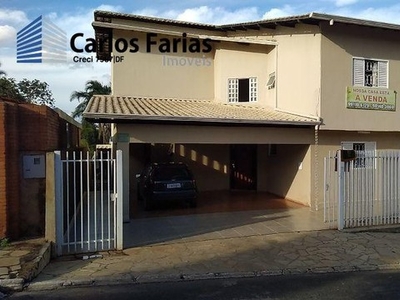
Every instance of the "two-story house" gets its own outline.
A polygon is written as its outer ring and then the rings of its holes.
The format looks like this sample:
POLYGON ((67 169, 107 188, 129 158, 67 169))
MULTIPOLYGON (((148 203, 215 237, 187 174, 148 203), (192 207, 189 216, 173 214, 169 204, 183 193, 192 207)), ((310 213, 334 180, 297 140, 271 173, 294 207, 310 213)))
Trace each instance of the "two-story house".
POLYGON ((135 176, 147 162, 172 159, 187 162, 197 178, 199 191, 245 189, 269 192, 317 208, 321 206, 323 195, 324 158, 329 151, 335 151, 341 148, 374 149, 400 148, 400 112, 396 105, 396 91, 400 89, 400 38, 400 25, 396 25, 316 13, 269 20, 227 25, 210 25, 100 11, 96 11, 93 25, 96 33, 97 59, 112 61, 112 96, 93 96, 83 116, 92 121, 113 123, 113 141, 115 148, 123 150, 125 185, 124 217, 129 219, 129 200, 135 193, 135 176))

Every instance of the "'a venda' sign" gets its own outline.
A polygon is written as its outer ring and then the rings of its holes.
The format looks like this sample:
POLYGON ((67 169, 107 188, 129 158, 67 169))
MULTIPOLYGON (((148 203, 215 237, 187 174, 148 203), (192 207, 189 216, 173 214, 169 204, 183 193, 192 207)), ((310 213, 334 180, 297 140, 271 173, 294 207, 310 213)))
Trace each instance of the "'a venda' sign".
POLYGON ((380 110, 383 111, 396 111, 396 96, 395 91, 379 88, 357 87, 346 87, 346 107, 352 109, 380 110))

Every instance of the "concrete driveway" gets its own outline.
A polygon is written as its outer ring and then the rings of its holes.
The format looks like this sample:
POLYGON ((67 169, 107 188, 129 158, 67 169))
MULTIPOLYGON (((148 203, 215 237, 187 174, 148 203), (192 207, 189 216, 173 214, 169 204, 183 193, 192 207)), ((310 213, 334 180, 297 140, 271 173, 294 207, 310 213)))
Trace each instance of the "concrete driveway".
POLYGON ((134 210, 133 217, 129 223, 124 224, 124 248, 128 248, 163 243, 175 243, 191 241, 200 241, 259 235, 327 229, 328 227, 323 221, 322 212, 312 212, 310 208, 275 196, 267 193, 245 192, 208 192, 200 195, 197 208, 187 208, 180 205, 169 207, 162 207, 158 210, 147 212, 137 206, 134 210))

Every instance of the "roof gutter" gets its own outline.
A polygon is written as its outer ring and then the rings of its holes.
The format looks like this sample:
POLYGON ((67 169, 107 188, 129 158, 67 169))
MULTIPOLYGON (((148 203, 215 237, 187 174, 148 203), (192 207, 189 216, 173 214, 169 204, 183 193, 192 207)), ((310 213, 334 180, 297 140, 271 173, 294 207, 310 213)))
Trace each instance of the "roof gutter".
POLYGON ((128 115, 112 114, 114 115, 106 114, 88 113, 84 113, 83 116, 85 119, 98 120, 108 120, 112 123, 116 123, 116 121, 156 121, 179 122, 218 123, 225 124, 232 123, 230 124, 257 125, 276 125, 309 126, 315 126, 320 123, 317 121, 298 121, 276 120, 261 120, 243 119, 221 118, 203 118, 187 117, 165 116, 150 116, 128 115))

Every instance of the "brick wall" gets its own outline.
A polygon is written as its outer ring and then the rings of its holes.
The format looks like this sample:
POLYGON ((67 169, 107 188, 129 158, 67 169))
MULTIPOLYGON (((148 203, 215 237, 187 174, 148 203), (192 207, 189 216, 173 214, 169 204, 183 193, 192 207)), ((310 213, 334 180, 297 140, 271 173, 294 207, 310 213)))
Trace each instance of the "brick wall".
MULTIPOLYGON (((31 104, 23 104, 0 97, 0 238, 5 237, 16 239, 23 237, 35 236, 44 234, 44 207, 45 179, 24 179, 22 175, 22 156, 28 154, 44 154, 49 151, 66 150, 65 133, 66 121, 60 117, 57 112, 48 107, 31 104)), ((74 141, 79 134, 79 129, 69 123, 68 130, 74 141)), ((79 144, 71 143, 70 148, 76 148, 79 144)))
POLYGON ((15 238, 19 236, 19 229, 20 219, 19 215, 20 207, 20 178, 19 149, 20 143, 18 126, 20 119, 18 115, 18 105, 8 105, 6 111, 6 168, 7 172, 6 176, 7 194, 8 210, 7 208, 8 220, 8 234, 10 237, 15 238))
POLYGON ((6 139, 1 137, 5 137, 6 127, 5 129, 6 122, 5 118, 6 112, 5 103, 0 102, 0 238, 6 236, 7 230, 7 213, 6 190, 6 167, 5 163, 6 159, 6 150, 5 152, 6 147, 5 143, 6 139))
POLYGON ((52 151, 57 149, 60 143, 59 138, 59 123, 60 123, 58 114, 46 106, 41 106, 29 104, 19 104, 19 115, 21 119, 19 123, 21 146, 20 151, 52 151))
POLYGON ((19 236, 19 177, 19 146, 18 123, 18 105, 14 103, 0 102, 0 237, 15 237, 19 236))

